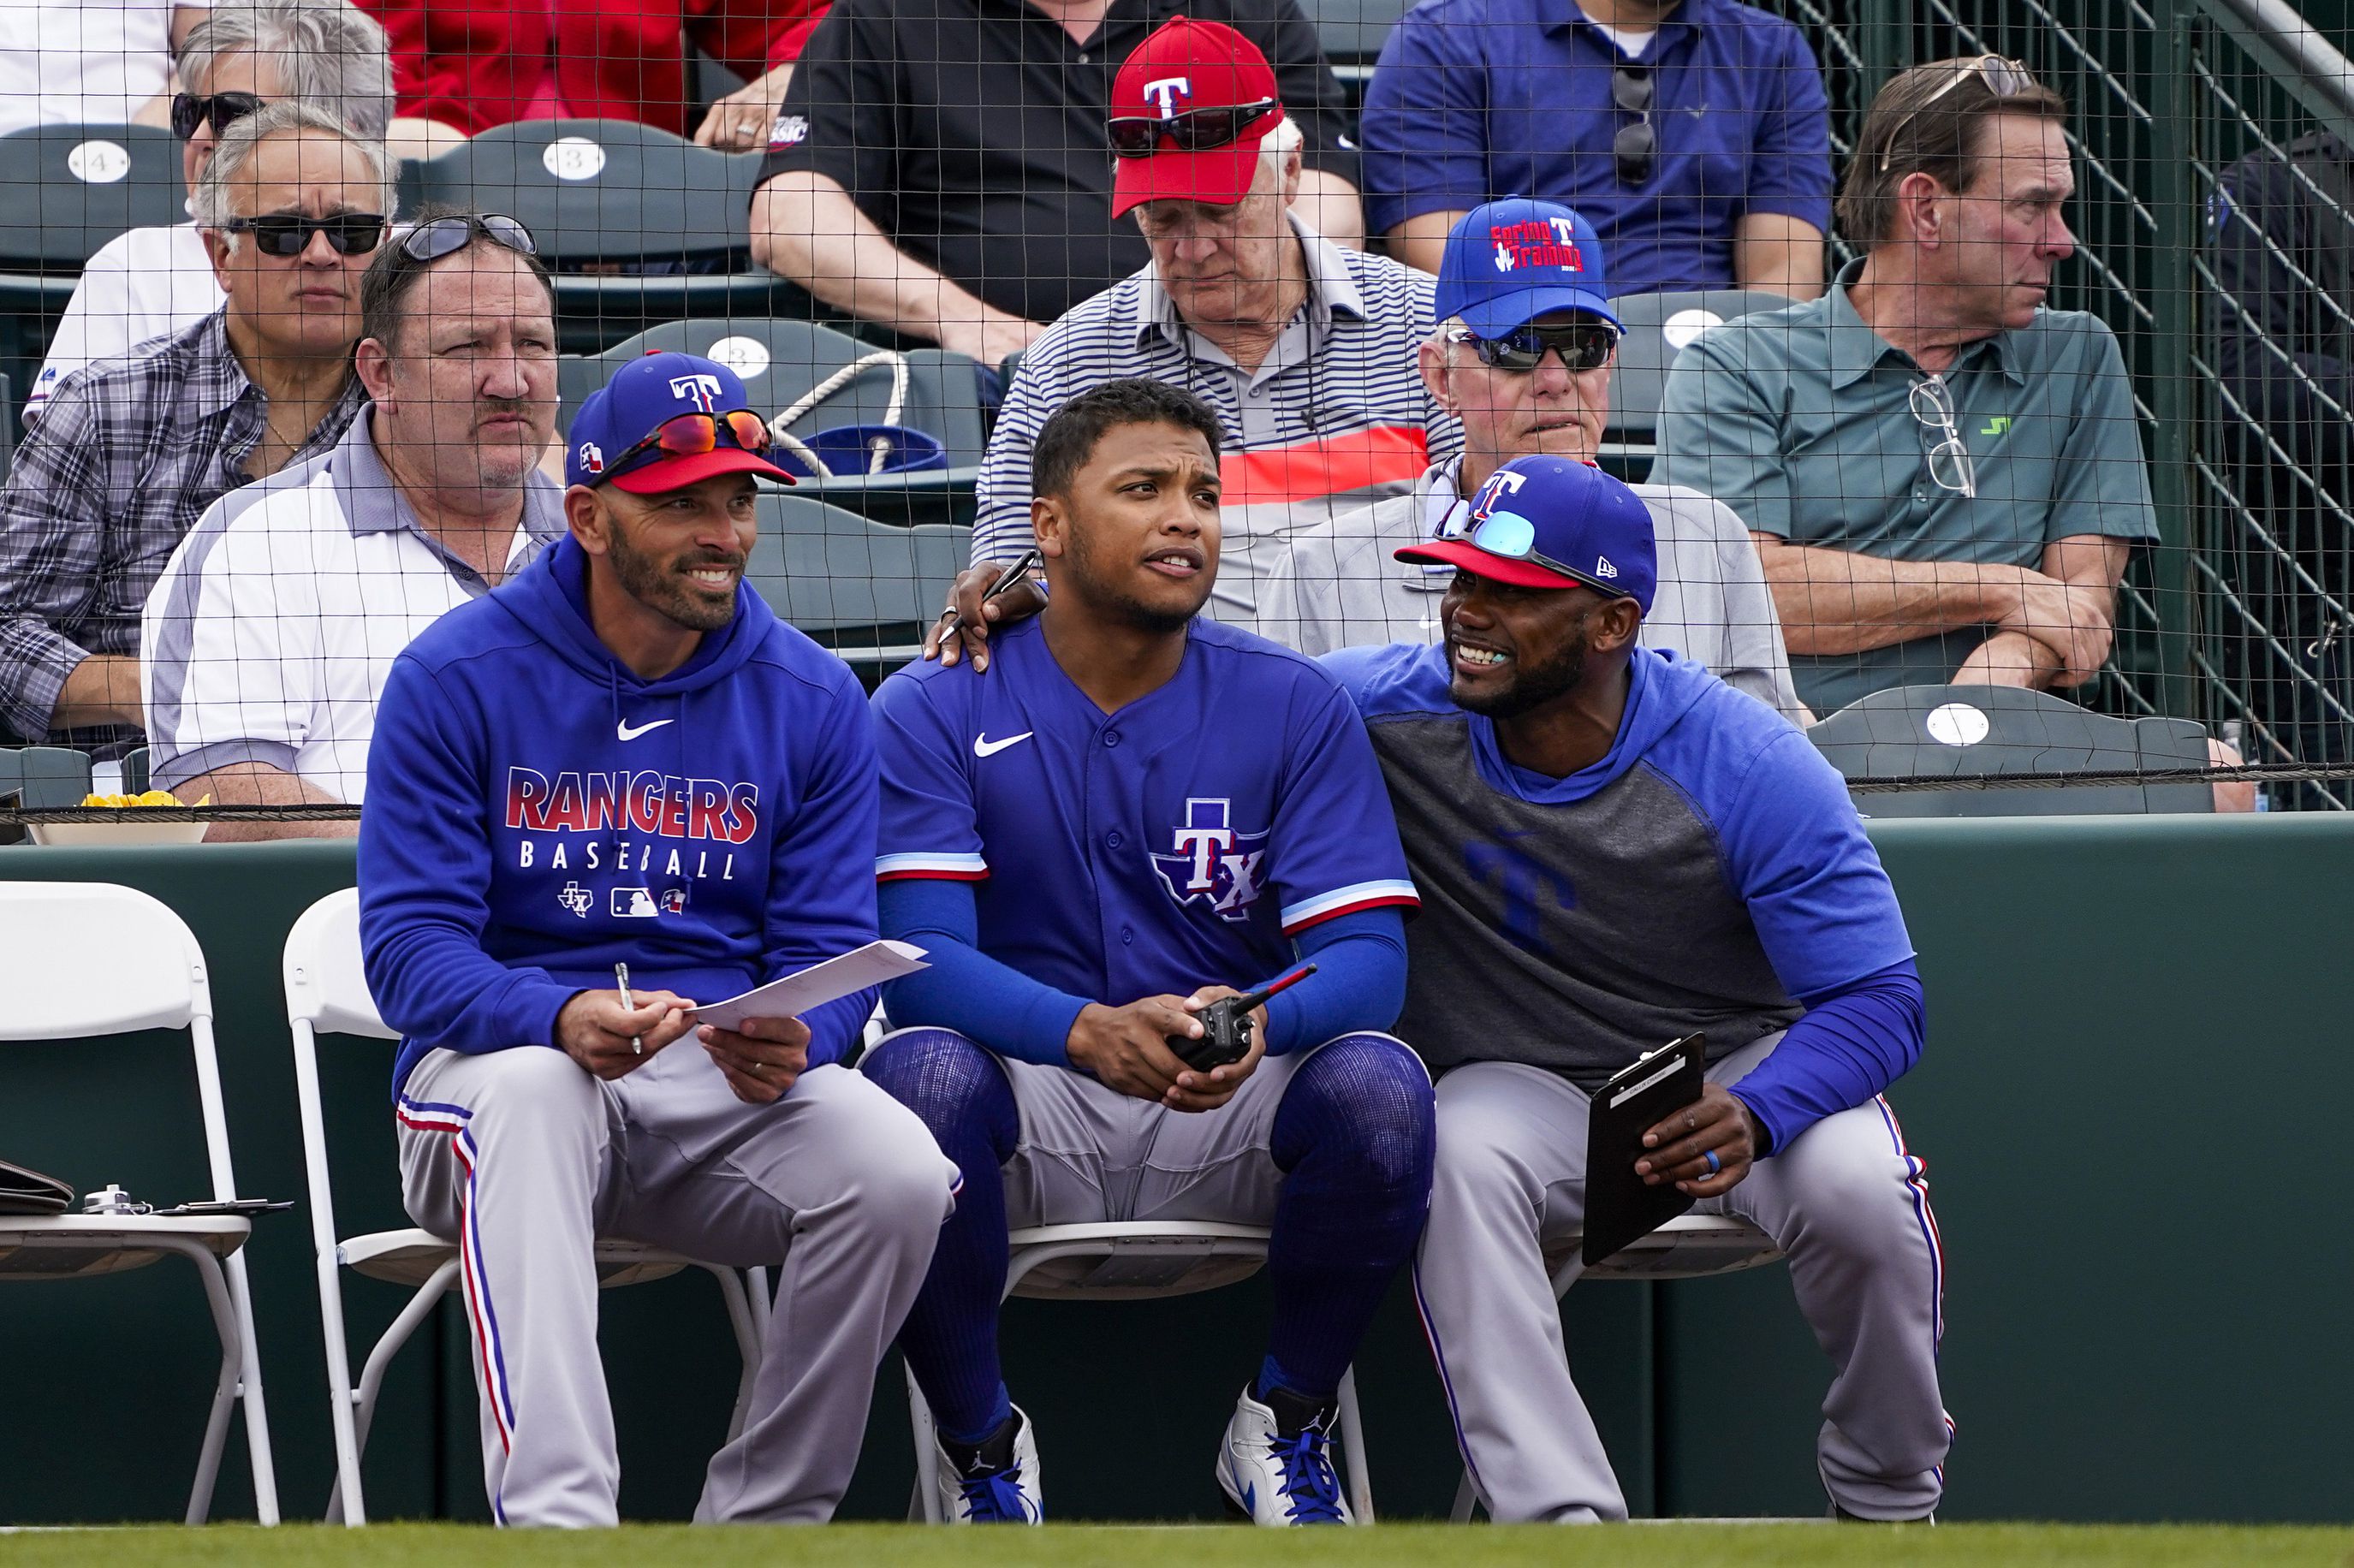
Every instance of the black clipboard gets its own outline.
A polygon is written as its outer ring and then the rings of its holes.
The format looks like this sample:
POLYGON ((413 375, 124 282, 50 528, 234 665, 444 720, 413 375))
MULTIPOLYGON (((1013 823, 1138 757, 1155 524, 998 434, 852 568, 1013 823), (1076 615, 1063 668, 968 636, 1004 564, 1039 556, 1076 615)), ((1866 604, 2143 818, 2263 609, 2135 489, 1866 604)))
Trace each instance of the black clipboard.
POLYGON ((1645 1153, 1641 1139, 1655 1124, 1700 1099, 1704 1081, 1704 1034, 1696 1032, 1645 1055, 1610 1079, 1590 1099, 1585 1207, 1581 1257, 1585 1267, 1597 1264, 1692 1208, 1695 1200, 1668 1183, 1647 1185, 1633 1167, 1645 1153))

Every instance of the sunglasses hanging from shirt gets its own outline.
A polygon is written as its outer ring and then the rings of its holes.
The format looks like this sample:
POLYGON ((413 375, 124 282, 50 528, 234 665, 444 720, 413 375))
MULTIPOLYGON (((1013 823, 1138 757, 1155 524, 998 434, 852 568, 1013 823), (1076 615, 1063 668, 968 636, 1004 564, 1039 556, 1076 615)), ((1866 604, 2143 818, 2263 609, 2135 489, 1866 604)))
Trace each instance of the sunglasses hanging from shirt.
POLYGON ((220 226, 225 232, 252 235, 257 249, 264 254, 282 259, 299 257, 308 248, 313 236, 323 234, 332 251, 347 257, 373 253, 381 242, 387 220, 381 214, 348 213, 315 217, 296 214, 275 214, 251 217, 232 217, 220 226))
POLYGON ((1460 328, 1448 333, 1448 341, 1471 344, 1483 366, 1522 374, 1535 370, 1549 349, 1558 354, 1564 368, 1575 375, 1604 369, 1612 362, 1619 334, 1605 323, 1577 322, 1561 325, 1526 324, 1497 338, 1484 338, 1460 328))
POLYGON ((239 120, 253 114, 265 105, 265 101, 255 94, 233 91, 207 95, 180 92, 173 98, 170 113, 170 127, 175 136, 183 141, 192 139, 198 128, 208 122, 217 134, 224 132, 239 120))
POLYGON ((1112 118, 1108 122, 1109 142, 1116 157, 1143 158, 1161 151, 1164 137, 1175 152, 1198 153, 1231 145, 1259 120, 1280 106, 1277 99, 1265 99, 1240 105, 1195 109, 1166 117, 1133 116, 1112 118))
POLYGON ((1642 185, 1650 179, 1659 146, 1652 119, 1655 79, 1651 68, 1622 62, 1612 66, 1611 91, 1614 106, 1621 112, 1638 116, 1634 122, 1621 126, 1613 137, 1612 149, 1617 176, 1621 185, 1642 185))

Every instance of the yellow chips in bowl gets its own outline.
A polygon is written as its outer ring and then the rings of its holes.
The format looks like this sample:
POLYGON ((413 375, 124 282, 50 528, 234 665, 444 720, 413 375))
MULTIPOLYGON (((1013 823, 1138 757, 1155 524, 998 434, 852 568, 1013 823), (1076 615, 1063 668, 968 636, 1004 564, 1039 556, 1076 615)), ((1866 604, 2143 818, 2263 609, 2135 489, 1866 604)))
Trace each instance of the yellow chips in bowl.
MULTIPOLYGON (((85 808, 131 808, 158 806, 176 806, 184 804, 167 790, 151 789, 138 795, 117 794, 87 794, 80 805, 85 808)), ((211 804, 207 794, 195 804, 200 807, 211 804)))

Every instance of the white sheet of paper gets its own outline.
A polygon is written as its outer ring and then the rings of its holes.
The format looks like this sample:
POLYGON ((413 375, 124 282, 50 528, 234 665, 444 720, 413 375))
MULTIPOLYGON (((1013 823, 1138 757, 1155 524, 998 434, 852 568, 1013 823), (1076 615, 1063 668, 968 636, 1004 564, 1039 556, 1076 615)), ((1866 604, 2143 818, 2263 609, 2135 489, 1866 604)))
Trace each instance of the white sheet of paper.
POLYGON ((729 999, 699 1007, 691 1015, 695 1022, 734 1030, 749 1018, 798 1016, 826 1002, 928 967, 924 948, 898 941, 878 940, 729 999))

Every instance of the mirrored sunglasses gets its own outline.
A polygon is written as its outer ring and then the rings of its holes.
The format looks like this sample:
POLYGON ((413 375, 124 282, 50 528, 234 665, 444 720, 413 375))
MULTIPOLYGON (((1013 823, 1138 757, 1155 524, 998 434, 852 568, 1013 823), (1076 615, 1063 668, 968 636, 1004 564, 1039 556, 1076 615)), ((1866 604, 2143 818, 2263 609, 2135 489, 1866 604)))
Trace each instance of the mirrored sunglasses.
POLYGON ((1564 367, 1572 373, 1588 373, 1605 368, 1612 362, 1619 334, 1605 322, 1582 321, 1558 325, 1526 324, 1499 338, 1484 338, 1461 328, 1449 332, 1449 341, 1471 344, 1483 366, 1522 374, 1535 370, 1548 349, 1558 354, 1564 367))
POLYGON ((527 228, 516 218, 502 215, 454 214, 425 220, 408 230, 399 242, 402 254, 414 262, 427 263, 454 253, 480 237, 524 255, 536 255, 536 243, 527 228))
POLYGON ((723 429, 731 445, 757 455, 766 454, 773 443, 769 426, 759 415, 747 408, 717 414, 688 413, 673 417, 608 465, 603 477, 610 478, 625 471, 633 461, 652 452, 665 458, 695 457, 709 453, 717 449, 723 429))
POLYGON ((1143 158, 1160 152, 1164 137, 1173 151, 1193 153, 1231 145, 1257 121, 1281 106, 1277 99, 1266 99, 1240 105, 1195 109, 1167 117, 1115 117, 1108 122, 1109 142, 1116 157, 1143 158))

